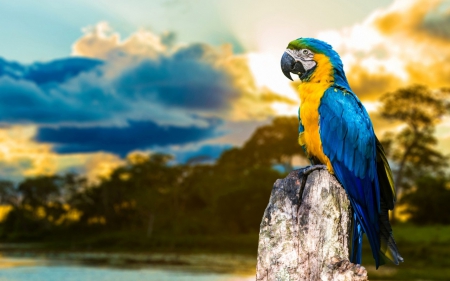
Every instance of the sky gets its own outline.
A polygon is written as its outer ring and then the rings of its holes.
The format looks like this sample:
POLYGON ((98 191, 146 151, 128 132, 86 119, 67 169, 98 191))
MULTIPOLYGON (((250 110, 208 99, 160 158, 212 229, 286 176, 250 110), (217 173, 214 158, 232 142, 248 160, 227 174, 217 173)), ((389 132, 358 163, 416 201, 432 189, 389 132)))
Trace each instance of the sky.
MULTIPOLYGON (((450 66, 442 63, 450 60, 450 0, 407 0, 353 1, 349 0, 293 1, 207 0, 51 1, 0 0, 0 32, 4 38, 0 47, 0 178, 18 181, 24 177, 69 172, 85 174, 93 181, 124 162, 127 156, 134 153, 164 152, 173 154, 179 163, 204 154, 214 160, 224 149, 241 145, 257 127, 277 116, 296 115, 300 100, 294 86, 280 71, 279 60, 289 42, 299 37, 315 37, 331 43, 341 56, 350 85, 363 102, 371 115, 378 135, 392 128, 378 116, 379 95, 416 83, 425 84, 432 88, 449 86, 450 66)), ((445 119, 437 128, 440 150, 450 154, 450 120, 445 119)))

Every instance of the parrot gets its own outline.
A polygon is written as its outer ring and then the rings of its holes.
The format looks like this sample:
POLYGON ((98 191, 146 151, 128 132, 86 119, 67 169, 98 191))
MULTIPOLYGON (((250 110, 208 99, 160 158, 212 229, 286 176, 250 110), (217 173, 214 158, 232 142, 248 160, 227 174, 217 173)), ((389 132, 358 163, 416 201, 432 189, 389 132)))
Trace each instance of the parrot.
POLYGON ((286 77, 293 81, 291 73, 299 76, 300 82, 298 89, 300 94, 299 121, 299 133, 298 140, 300 145, 304 150, 312 165, 324 165, 328 171, 336 177, 346 191, 352 210, 352 226, 350 232, 350 262, 361 265, 362 253, 362 238, 365 233, 370 244, 376 267, 385 264, 387 259, 397 265, 403 260, 398 251, 389 220, 389 210, 393 210, 396 200, 396 191, 394 185, 393 176, 384 149, 375 134, 371 120, 364 106, 350 87, 343 68, 343 64, 337 52, 328 43, 312 38, 299 38, 289 43, 281 59, 281 70, 286 77))

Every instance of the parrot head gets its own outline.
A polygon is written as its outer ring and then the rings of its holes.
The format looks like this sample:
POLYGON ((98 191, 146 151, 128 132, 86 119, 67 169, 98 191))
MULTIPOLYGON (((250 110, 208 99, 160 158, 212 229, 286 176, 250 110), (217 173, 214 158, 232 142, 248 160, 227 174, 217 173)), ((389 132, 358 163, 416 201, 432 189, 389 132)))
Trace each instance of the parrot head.
POLYGON ((345 77, 341 60, 336 51, 334 51, 330 45, 317 39, 311 38, 300 38, 290 42, 281 59, 281 67, 282 71, 286 77, 292 80, 291 73, 298 75, 300 80, 305 82, 315 78, 321 80, 335 80, 334 77, 336 74, 341 77, 345 77))

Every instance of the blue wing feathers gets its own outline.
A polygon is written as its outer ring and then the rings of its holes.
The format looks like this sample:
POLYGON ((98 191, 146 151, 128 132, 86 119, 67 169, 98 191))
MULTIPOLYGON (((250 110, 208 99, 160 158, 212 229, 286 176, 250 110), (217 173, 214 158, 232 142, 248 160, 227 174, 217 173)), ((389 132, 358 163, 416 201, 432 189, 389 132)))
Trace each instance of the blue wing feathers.
MULTIPOLYGON (((357 236, 352 240, 352 262, 361 263, 361 245, 362 241, 359 237, 363 232, 367 234, 372 249, 380 249, 378 220, 379 210, 379 191, 378 182, 375 178, 376 164, 375 137, 370 119, 357 98, 352 92, 344 92, 340 89, 330 88, 323 95, 319 109, 320 120, 319 125, 320 134, 324 153, 329 157, 337 178, 341 182, 349 196, 355 214, 355 218, 353 234, 357 236)), ((381 261, 378 250, 374 250, 373 254, 378 268, 381 261)))
POLYGON ((345 123, 341 123, 336 129, 337 131, 337 135, 340 140, 344 140, 346 136, 347 132, 347 125, 345 123))

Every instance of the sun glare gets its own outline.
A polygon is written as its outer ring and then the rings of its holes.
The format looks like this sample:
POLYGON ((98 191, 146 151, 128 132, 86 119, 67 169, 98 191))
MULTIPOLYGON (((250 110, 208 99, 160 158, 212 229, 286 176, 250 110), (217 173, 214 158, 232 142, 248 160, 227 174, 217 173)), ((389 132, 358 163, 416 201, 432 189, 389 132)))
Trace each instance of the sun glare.
POLYGON ((298 113, 298 106, 295 106, 280 102, 275 102, 271 104, 272 109, 278 114, 276 115, 285 116, 290 116, 297 115, 298 113))
MULTIPOLYGON (((256 85, 259 87, 266 87, 272 91, 282 96, 298 102, 299 105, 299 98, 290 82, 282 73, 280 69, 280 56, 268 53, 251 53, 247 55, 249 65, 255 80, 256 85)), ((296 115, 298 107, 281 102, 273 102, 271 106, 278 115, 296 115)))
POLYGON ((251 53, 247 55, 250 68, 254 76, 255 82, 258 87, 266 87, 280 95, 281 95, 293 100, 297 100, 299 99, 297 94, 294 90, 290 82, 282 73, 280 67, 281 53, 278 57, 272 54, 264 53, 251 53))

